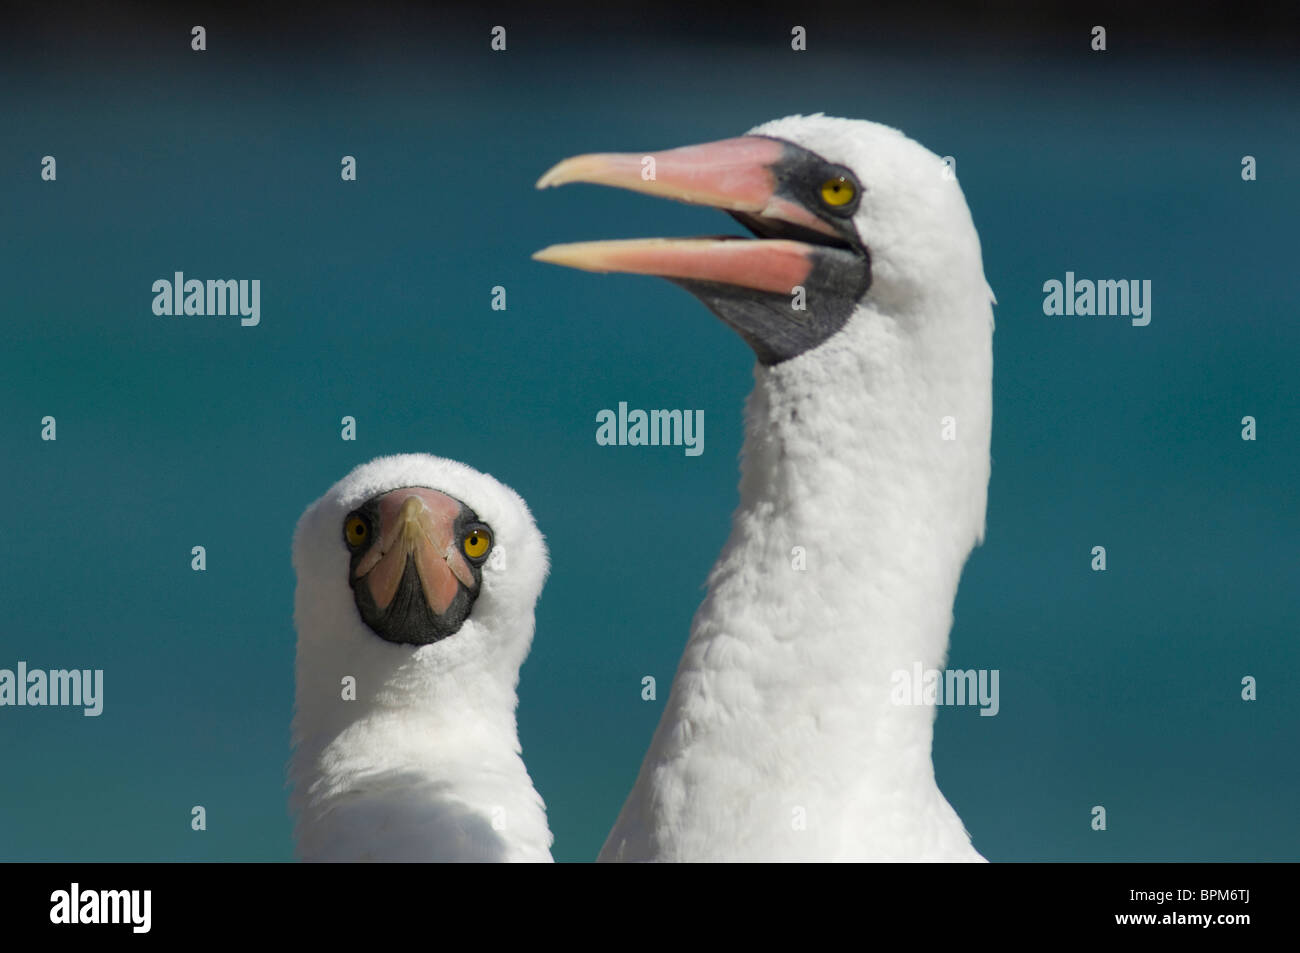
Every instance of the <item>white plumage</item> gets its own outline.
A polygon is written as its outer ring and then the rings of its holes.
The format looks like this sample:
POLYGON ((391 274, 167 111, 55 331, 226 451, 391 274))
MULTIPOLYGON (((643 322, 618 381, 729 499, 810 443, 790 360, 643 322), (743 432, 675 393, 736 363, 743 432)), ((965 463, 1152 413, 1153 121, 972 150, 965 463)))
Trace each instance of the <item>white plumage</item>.
POLYGON ((511 489, 463 464, 420 453, 380 458, 356 468, 307 509, 296 528, 293 557, 296 572, 297 682, 290 779, 298 852, 305 860, 374 861, 549 861, 552 840, 543 805, 522 761, 515 720, 519 672, 534 632, 534 607, 549 568, 546 546, 524 501, 511 489), (429 487, 465 503, 491 528, 495 546, 481 569, 481 588, 468 616, 453 635, 425 645, 396 644, 380 637, 363 622, 349 586, 349 553, 342 527, 349 512, 381 494, 403 487, 429 487), (355 701, 343 699, 347 677, 355 679, 355 701))
POLYGON ((752 131, 804 147, 855 172, 864 191, 853 222, 870 252, 871 286, 845 325, 820 346, 773 366, 758 365, 746 412, 740 500, 728 541, 709 577, 707 597, 697 613, 666 707, 636 783, 602 851, 601 860, 982 860, 936 783, 931 756, 934 708, 891 703, 892 673, 944 666, 955 594, 963 563, 983 534, 990 463, 993 316, 977 234, 960 188, 938 157, 892 128, 820 116, 783 118, 752 131), (806 570, 795 569, 799 546, 805 552, 806 570), (942 439, 948 417, 956 439, 942 439))

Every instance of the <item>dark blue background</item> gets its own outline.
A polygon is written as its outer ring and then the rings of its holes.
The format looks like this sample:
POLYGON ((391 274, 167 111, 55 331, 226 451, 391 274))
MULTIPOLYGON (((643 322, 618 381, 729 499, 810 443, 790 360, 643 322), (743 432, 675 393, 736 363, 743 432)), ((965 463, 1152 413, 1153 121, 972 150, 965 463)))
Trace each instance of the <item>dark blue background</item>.
POLYGON ((291 529, 304 507, 355 464, 387 452, 430 451, 490 471, 525 495, 550 543, 554 563, 520 690, 520 733, 530 770, 549 807, 557 859, 593 859, 635 776, 735 501, 742 406, 753 362, 745 346, 685 293, 649 278, 592 276, 531 262, 530 252, 556 241, 729 231, 721 214, 589 186, 537 193, 533 181, 560 157, 593 150, 643 151, 726 137, 786 113, 819 111, 886 122, 957 162, 996 295, 994 457, 986 544, 972 555, 958 595, 950 667, 1000 669, 1001 713, 940 710, 935 753, 939 782, 988 859, 1300 860, 1297 675, 1297 327, 1295 312, 1298 129, 1293 60, 1138 50, 1113 30, 1107 55, 1087 50, 1088 25, 1062 25, 1038 47, 951 35, 942 49, 906 45, 886 32, 811 23, 808 52, 791 53, 784 16, 770 33, 600 31, 591 24, 510 27, 508 52, 488 51, 489 17, 304 30, 210 17, 207 53, 189 50, 190 14, 167 14, 126 29, 47 31, 0 62, 0 277, 3 345, 0 494, 8 506, 0 558, 0 666, 104 668, 105 711, 0 708, 0 859, 289 859, 293 853, 283 784, 293 692, 291 529), (261 278, 262 322, 153 316, 151 282, 179 270, 194 278, 261 278), (705 410, 705 453, 596 445, 595 412, 628 404, 705 410), (1153 321, 1043 316, 1043 281, 1077 276, 1152 280, 1153 321), (640 700, 644 674, 659 678, 660 702, 640 700), (338 439, 343 414, 359 420, 355 444, 338 439), (358 181, 339 180, 342 155, 357 156, 358 181), (1092 546, 1107 547, 1108 572, 1089 571, 1092 546), (58 417, 58 442, 38 439, 45 414, 58 417), (208 572, 189 570, 194 544, 207 546, 208 572), (1240 700, 1242 676, 1259 679, 1259 701, 1240 700), (207 807, 208 831, 189 830, 193 804, 207 807), (1258 157, 1259 181, 1241 181, 1244 154, 1258 157), (1105 805, 1110 829, 1092 832, 1089 810, 1105 805), (44 154, 57 156, 57 182, 39 179, 44 154), (1239 439, 1245 414, 1258 418, 1259 440, 1239 439), (490 310, 492 286, 508 289, 508 311, 490 310))

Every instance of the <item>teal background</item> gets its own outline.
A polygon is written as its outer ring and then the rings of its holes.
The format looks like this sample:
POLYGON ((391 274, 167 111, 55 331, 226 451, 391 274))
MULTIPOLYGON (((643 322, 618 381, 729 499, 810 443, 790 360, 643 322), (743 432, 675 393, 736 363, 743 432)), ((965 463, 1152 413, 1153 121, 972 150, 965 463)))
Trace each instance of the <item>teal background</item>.
POLYGON ((47 34, 0 59, 1 496, 8 506, 0 558, 0 666, 104 668, 106 710, 0 708, 0 860, 289 860, 293 852, 284 781, 293 690, 291 530, 303 509, 355 464, 388 452, 431 451, 494 473, 526 497, 549 540, 554 562, 520 689, 520 732, 528 767, 549 808, 557 860, 593 859, 635 776, 736 499, 737 457, 752 359, 744 345, 681 290, 649 278, 589 275, 531 262, 530 253, 557 241, 730 231, 722 214, 588 186, 536 193, 532 182, 559 158, 591 150, 643 151, 728 137, 770 118, 813 110, 886 122, 957 162, 996 294, 994 457, 986 543, 971 556, 957 600, 950 667, 1000 669, 1001 713, 941 709, 934 752, 940 784, 989 860, 1300 860, 1297 499, 1296 155, 1300 153, 1294 61, 1088 53, 1086 41, 1008 50, 953 39, 943 50, 813 27, 809 52, 793 55, 782 32, 763 45, 730 37, 512 29, 508 53, 490 54, 483 22, 454 22, 427 32, 336 31, 284 49, 245 22, 236 30, 209 16, 209 52, 190 52, 187 19, 104 36, 47 34), (151 283, 178 270, 197 278, 261 278, 262 321, 153 316, 151 283), (1152 280, 1153 322, 1043 316, 1043 281, 1077 276, 1152 280), (618 405, 704 409, 706 449, 597 447, 594 414, 618 405), (357 156, 359 181, 339 181, 342 155, 357 156), (1108 571, 1089 571, 1091 546, 1107 546, 1108 571), (1241 181, 1242 155, 1258 157, 1259 181, 1241 181), (644 674, 658 677, 659 702, 639 698, 644 674), (342 415, 357 417, 359 440, 339 440, 342 415), (1259 701, 1240 701, 1242 676, 1258 678, 1259 701), (40 419, 57 417, 58 442, 40 441, 40 419), (38 176, 44 154, 58 158, 57 183, 38 176), (207 547, 207 572, 189 570, 194 544, 207 547), (193 804, 206 806, 208 830, 189 830, 193 804), (1108 831, 1089 830, 1095 804, 1108 808, 1108 831), (506 286, 508 311, 489 309, 492 286, 506 286), (1239 439, 1245 414, 1258 419, 1258 441, 1239 439))

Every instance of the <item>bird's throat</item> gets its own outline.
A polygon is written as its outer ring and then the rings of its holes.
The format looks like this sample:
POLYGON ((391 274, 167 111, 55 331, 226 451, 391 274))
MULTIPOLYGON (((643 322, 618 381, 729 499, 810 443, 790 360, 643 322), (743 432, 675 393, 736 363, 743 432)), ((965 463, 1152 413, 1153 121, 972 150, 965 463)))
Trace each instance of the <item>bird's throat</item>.
POLYGON ((905 355, 889 353, 887 337, 874 351, 857 341, 835 353, 808 355, 773 368, 759 367, 747 407, 740 503, 733 517, 731 535, 710 576, 708 596, 697 614, 670 701, 701 733, 717 732, 719 751, 732 744, 765 745, 774 761, 816 773, 839 760, 851 765, 891 764, 890 779, 909 770, 932 778, 930 755, 934 706, 897 703, 898 673, 944 666, 954 598, 963 565, 982 528, 987 478, 988 428, 970 414, 968 446, 955 448, 942 439, 940 420, 951 396, 916 385, 906 372, 905 355), (846 379, 859 386, 833 386, 846 379))

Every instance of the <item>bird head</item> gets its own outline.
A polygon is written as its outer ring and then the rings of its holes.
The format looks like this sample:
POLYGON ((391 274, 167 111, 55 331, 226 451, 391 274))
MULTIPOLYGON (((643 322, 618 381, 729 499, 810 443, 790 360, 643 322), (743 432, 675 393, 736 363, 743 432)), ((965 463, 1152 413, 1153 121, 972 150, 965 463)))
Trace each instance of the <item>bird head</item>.
POLYGON ((337 652, 384 644, 435 651, 447 659, 497 657, 505 668, 522 659, 532 635, 532 611, 549 567, 546 546, 524 501, 514 491, 489 476, 457 462, 421 454, 383 457, 357 467, 311 506, 300 519, 294 541, 294 562, 298 577, 296 612, 301 640, 334 640, 337 652))
POLYGON ((538 260, 593 271, 638 273, 666 277, 695 295, 749 344, 762 365, 775 365, 816 349, 850 322, 865 302, 903 322, 920 321, 939 310, 922 306, 956 284, 986 294, 978 237, 950 164, 896 130, 876 123, 818 115, 789 117, 764 124, 739 138, 651 153, 591 154, 564 160, 539 179, 539 189, 579 181, 614 186, 727 211, 754 236, 585 242, 552 246, 533 255, 538 260))

